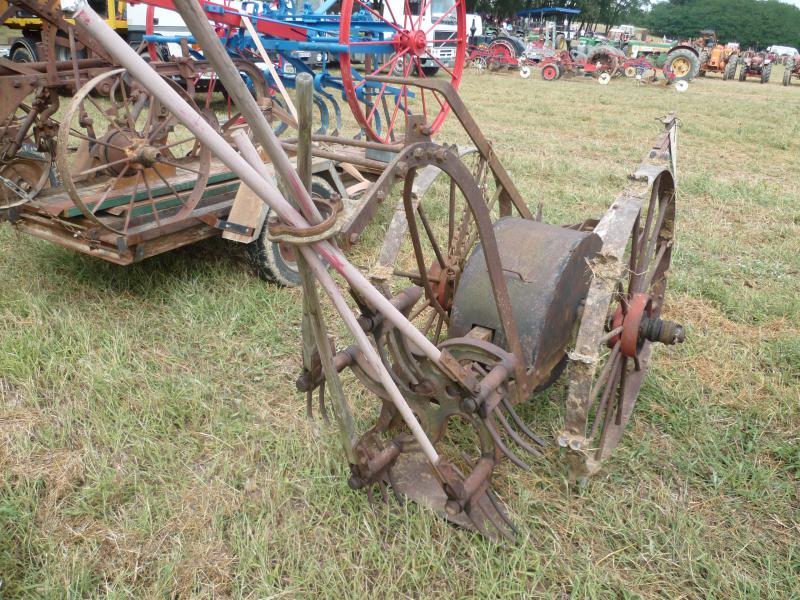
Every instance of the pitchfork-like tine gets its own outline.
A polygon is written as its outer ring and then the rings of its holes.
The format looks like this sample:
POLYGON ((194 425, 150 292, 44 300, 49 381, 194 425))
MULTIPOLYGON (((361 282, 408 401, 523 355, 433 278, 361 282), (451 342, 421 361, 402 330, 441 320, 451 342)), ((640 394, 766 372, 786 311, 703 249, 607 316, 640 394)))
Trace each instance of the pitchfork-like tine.
POLYGON ((542 452, 526 443, 511 426, 500 410, 495 410, 494 414, 497 418, 504 429, 517 444, 531 455, 537 457, 541 457, 543 456, 542 452))
POLYGON ((309 389, 306 393, 306 415, 308 420, 313 420, 313 390, 309 389))
POLYGON ((320 382, 319 391, 318 401, 320 413, 326 425, 330 423, 325 403, 325 381, 320 382))
POLYGON ((487 430, 500 451, 513 463, 525 471, 530 471, 531 467, 523 461, 504 444, 491 419, 491 414, 484 419, 487 430))
POLYGON ((488 487, 481 497, 479 503, 480 508, 486 515, 492 524, 500 533, 504 539, 512 543, 516 542, 516 536, 518 532, 512 527, 507 527, 507 516, 502 513, 488 495, 488 487))
POLYGON ((532 432, 525 424, 513 408, 505 396, 502 401, 504 407, 511 416, 513 421, 522 432, 525 435, 538 445, 544 447, 548 446, 547 442, 532 432))
POLYGON ((502 504, 489 486, 486 491, 486 495, 489 501, 500 516, 508 528, 512 530, 515 535, 520 535, 519 531, 513 522, 507 514, 502 504))

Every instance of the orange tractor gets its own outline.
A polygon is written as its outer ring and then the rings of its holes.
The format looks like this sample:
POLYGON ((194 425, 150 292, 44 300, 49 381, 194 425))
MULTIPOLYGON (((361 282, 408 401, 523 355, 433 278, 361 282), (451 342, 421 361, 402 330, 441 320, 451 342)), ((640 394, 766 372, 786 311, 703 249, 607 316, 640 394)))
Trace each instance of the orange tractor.
POLYGON ((711 30, 703 30, 694 44, 698 49, 700 53, 699 58, 700 65, 698 74, 702 77, 709 73, 721 73, 724 80, 730 80, 735 78, 738 62, 738 44, 733 44, 723 45, 718 42, 715 32, 711 30))

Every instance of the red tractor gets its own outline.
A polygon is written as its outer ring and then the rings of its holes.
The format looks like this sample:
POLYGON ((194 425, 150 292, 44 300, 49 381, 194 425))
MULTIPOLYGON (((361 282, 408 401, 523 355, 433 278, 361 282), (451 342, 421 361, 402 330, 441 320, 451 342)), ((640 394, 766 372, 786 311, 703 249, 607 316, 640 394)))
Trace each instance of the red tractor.
POLYGON ((792 77, 800 80, 800 56, 786 58, 783 80, 783 85, 786 86, 790 85, 792 77))
POLYGON ((745 81, 749 77, 759 77, 762 84, 768 83, 770 78, 772 67, 772 62, 764 52, 759 52, 747 51, 739 59, 740 68, 739 75, 739 81, 745 81))

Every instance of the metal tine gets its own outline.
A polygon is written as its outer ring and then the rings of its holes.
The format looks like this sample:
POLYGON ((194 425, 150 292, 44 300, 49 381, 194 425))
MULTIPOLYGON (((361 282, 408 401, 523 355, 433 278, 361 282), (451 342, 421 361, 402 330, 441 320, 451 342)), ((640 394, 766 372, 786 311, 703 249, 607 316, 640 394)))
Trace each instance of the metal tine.
POLYGON ((499 499, 490 486, 486 491, 486 495, 489 501, 508 527, 513 531, 516 536, 521 534, 513 522, 507 514, 499 499))
MULTIPOLYGON (((493 491, 490 485, 487 485, 483 493, 507 527, 514 535, 520 535, 519 531, 505 512, 501 502, 493 491)), ((490 513, 485 507, 481 507, 491 521, 507 540, 515 542, 516 538, 506 532, 491 518, 490 513)), ((470 469, 474 468, 474 463, 462 452, 462 458, 470 469)), ((458 467, 454 467, 457 474, 464 479, 465 475, 458 467)), ((471 521, 474 521, 473 516, 468 513, 471 521)))
POLYGON ((535 434, 527 427, 511 405, 507 398, 503 397, 502 402, 503 406, 511 416, 513 421, 522 432, 525 435, 538 445, 544 447, 550 446, 547 442, 535 434))
POLYGON ((525 471, 530 471, 531 467, 523 461, 512 451, 504 444, 491 418, 491 414, 484 419, 487 430, 500 451, 513 463, 525 471))
POLYGON ((489 498, 487 493, 489 489, 488 487, 481 495, 478 505, 497 530, 501 532, 503 538, 512 543, 516 542, 516 536, 518 532, 513 528, 507 527, 507 517, 500 513, 496 506, 489 498))
POLYGON ((323 380, 320 384, 319 389, 319 393, 318 400, 320 413, 325 424, 330 424, 325 402, 325 381, 323 380))
POLYGON ((492 515, 490 510, 486 510, 479 502, 471 501, 465 511, 470 520, 481 533, 486 537, 490 539, 497 539, 497 535, 489 532, 485 525, 487 520, 499 534, 504 539, 511 542, 515 542, 515 538, 503 527, 502 522, 498 523, 492 515))
POLYGON ((518 445, 530 454, 537 457, 542 457, 543 453, 537 449, 527 444, 511 426, 500 410, 495 409, 493 412, 498 419, 500 423, 505 430, 518 445))

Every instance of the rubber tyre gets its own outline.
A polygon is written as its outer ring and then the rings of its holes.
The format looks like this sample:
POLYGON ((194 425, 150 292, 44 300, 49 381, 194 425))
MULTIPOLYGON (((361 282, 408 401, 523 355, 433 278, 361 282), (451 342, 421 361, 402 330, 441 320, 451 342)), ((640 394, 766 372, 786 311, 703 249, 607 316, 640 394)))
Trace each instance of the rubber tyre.
POLYGON ((762 66, 761 79, 761 84, 765 84, 769 82, 771 76, 772 64, 762 66))
POLYGON ((9 57, 12 62, 23 63, 28 63, 37 62, 38 59, 35 48, 31 46, 27 43, 23 43, 15 48, 9 57))
POLYGON ((723 73, 723 80, 727 81, 735 78, 736 71, 738 64, 738 57, 734 55, 729 58, 723 73))
POLYGON ((795 65, 794 60, 788 59, 784 65, 783 86, 789 86, 791 81, 792 73, 795 65))
POLYGON ((438 66, 436 67, 422 67, 422 71, 426 78, 427 77, 432 77, 436 76, 440 69, 438 66))
POLYGON ((674 74, 676 80, 685 80, 690 81, 698 75, 700 67, 700 62, 698 56, 694 54, 691 50, 680 48, 670 52, 667 56, 665 64, 665 70, 670 73, 674 74), (673 64, 680 59, 689 61, 689 71, 679 76, 673 71, 673 64))
POLYGON ((560 70, 557 64, 548 64, 543 67, 541 71, 541 76, 543 80, 548 81, 552 81, 557 80, 560 76, 560 70))
POLYGON ((746 81, 747 77, 747 65, 743 63, 740 70, 739 77, 739 81, 742 82, 746 81))
MULTIPOLYGON (((257 239, 245 246, 246 260, 259 278, 269 283, 273 283, 285 287, 297 287, 301 284, 300 276, 295 263, 290 262, 282 255, 278 244, 267 239, 267 227, 266 221, 257 239)), ((313 176, 312 181, 312 194, 326 199, 330 198, 334 191, 330 184, 320 176, 313 176)))

